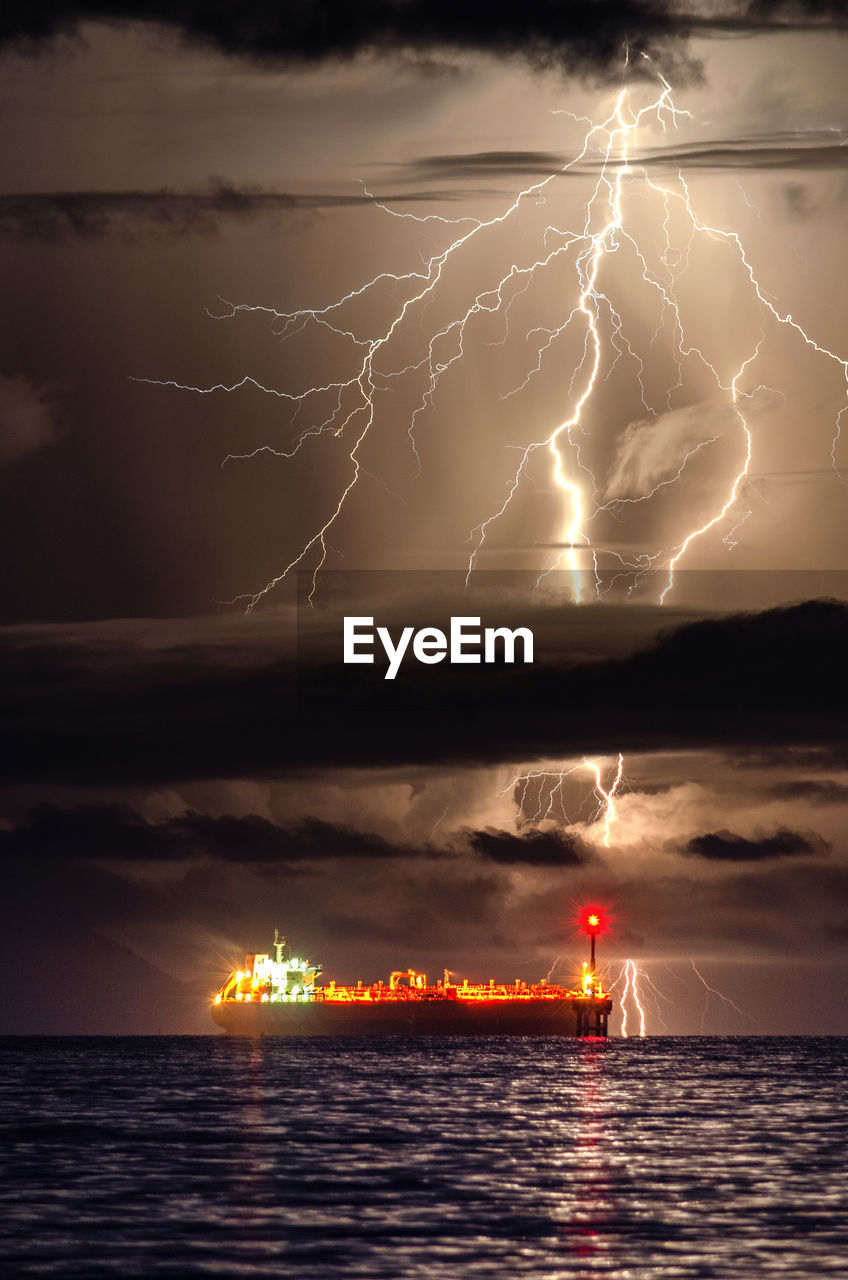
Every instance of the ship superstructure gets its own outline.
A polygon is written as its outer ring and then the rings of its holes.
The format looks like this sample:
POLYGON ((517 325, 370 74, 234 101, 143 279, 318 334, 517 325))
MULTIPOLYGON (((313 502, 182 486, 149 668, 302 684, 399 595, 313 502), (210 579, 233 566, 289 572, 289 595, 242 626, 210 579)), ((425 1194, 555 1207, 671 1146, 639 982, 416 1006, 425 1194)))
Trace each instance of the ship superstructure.
POLYGON ((517 978, 514 983, 454 981, 454 974, 445 968, 442 977, 430 983, 427 974, 410 969, 393 971, 386 982, 315 985, 322 968, 291 954, 276 930, 272 953, 248 953, 242 969, 234 970, 212 1000, 212 1018, 230 1034, 261 1035, 525 1035, 606 1036, 612 1001, 595 969, 593 931, 591 960, 583 964, 579 983, 572 988, 542 979, 532 984, 517 978))
POLYGON ((322 971, 321 966, 312 964, 291 954, 279 932, 275 928, 273 954, 251 953, 246 956, 243 969, 233 971, 214 999, 215 1005, 230 1003, 306 1003, 315 998, 315 979, 322 971))

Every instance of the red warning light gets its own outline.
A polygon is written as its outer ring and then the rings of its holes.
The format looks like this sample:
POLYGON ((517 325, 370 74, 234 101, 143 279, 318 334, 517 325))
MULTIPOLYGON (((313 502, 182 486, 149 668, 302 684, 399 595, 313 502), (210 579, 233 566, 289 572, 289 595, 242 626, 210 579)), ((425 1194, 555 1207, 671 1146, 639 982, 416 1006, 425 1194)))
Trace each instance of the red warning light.
POLYGON ((608 914, 604 908, 593 905, 580 908, 577 921, 581 932, 594 937, 606 932, 608 925, 608 914))

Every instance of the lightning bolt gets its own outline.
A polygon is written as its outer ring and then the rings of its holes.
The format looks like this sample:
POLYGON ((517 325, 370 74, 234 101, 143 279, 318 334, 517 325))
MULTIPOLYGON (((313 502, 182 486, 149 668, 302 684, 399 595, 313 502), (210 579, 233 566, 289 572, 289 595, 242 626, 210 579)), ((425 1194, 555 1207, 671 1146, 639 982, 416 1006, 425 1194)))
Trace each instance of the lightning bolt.
MULTIPOLYGON (((346 474, 326 499, 312 531, 265 586, 234 599, 251 611, 298 567, 311 565, 313 597, 330 550, 329 535, 341 521, 362 481, 378 479, 366 463, 371 440, 383 425, 382 402, 402 386, 417 399, 405 426, 417 473, 422 467, 416 432, 425 415, 435 412, 438 388, 449 371, 461 364, 477 324, 487 317, 502 317, 505 343, 512 335, 511 315, 535 283, 569 266, 574 280, 557 322, 529 327, 518 340, 537 353, 526 374, 503 398, 523 393, 555 350, 571 342, 578 354, 563 380, 566 406, 547 433, 517 446, 517 463, 508 476, 501 502, 470 529, 466 581, 475 570, 492 532, 545 458, 549 485, 562 504, 555 556, 539 574, 538 584, 556 569, 567 569, 576 602, 584 598, 583 570, 592 565, 596 595, 602 595, 601 563, 634 583, 646 574, 665 574, 661 605, 674 587, 676 571, 695 543, 733 518, 723 543, 731 550, 744 519, 736 511, 750 474, 756 444, 746 404, 760 388, 752 383, 769 328, 783 329, 840 373, 846 400, 836 415, 829 456, 836 475, 843 416, 848 409, 848 361, 814 339, 791 312, 782 309, 760 282, 738 233, 701 220, 682 170, 666 185, 653 179, 639 156, 642 136, 658 129, 664 137, 692 114, 675 106, 669 82, 654 69, 653 98, 637 107, 630 87, 621 88, 604 120, 589 121, 577 154, 555 171, 519 191, 496 216, 452 218, 395 211, 364 188, 364 196, 385 214, 449 239, 409 272, 384 271, 324 306, 283 311, 270 306, 228 302, 209 317, 220 323, 251 312, 268 315, 274 333, 286 341, 306 332, 342 345, 348 367, 336 376, 297 391, 271 387, 248 374, 230 383, 194 386, 172 380, 141 378, 137 381, 203 395, 234 393, 250 388, 272 397, 309 420, 284 448, 267 444, 225 460, 246 462, 267 454, 288 460, 321 441, 341 442, 346 474), (667 335, 674 381, 665 390, 664 409, 674 410, 690 367, 710 379, 731 410, 739 441, 739 461, 720 501, 668 546, 628 556, 595 543, 591 528, 601 515, 619 519, 630 504, 646 504, 680 483, 719 438, 709 435, 687 450, 680 465, 638 496, 610 496, 591 466, 590 404, 618 366, 632 369, 642 406, 651 419, 660 415, 649 399, 645 365, 661 335, 667 335), (711 357, 689 337, 678 292, 696 242, 725 249, 760 320, 758 338, 733 361, 711 357), (460 285, 472 261, 492 257, 499 232, 516 230, 536 206, 546 206, 559 179, 576 173, 596 179, 578 227, 545 226, 538 251, 510 266, 444 321, 429 322, 437 300, 460 285), (624 318, 605 281, 629 262, 661 318, 644 354, 626 331, 624 318), (636 201, 656 200, 660 252, 638 238, 629 211, 636 201), (360 316, 362 303, 385 312, 386 299, 399 299, 381 327, 360 316), (423 349, 404 354, 422 333, 423 349)), ((614 814, 612 795, 599 786, 609 824, 614 814)), ((491 470, 492 458, 480 452, 479 470, 491 470)))
POLYGON ((626 984, 619 999, 625 1038, 627 1030, 627 1010, 624 1002, 629 995, 640 1014, 640 1034, 646 1034, 647 1014, 644 1007, 650 1002, 652 1009, 652 1015, 656 1017, 663 1031, 668 1033, 668 1027, 662 1011, 662 1004, 674 1006, 674 1002, 657 985, 646 970, 638 965, 637 961, 628 961, 622 966, 616 979, 609 983, 609 990, 614 991, 623 980, 626 984), (628 976, 628 965, 632 966, 628 976))
POLYGON ((617 981, 624 977, 625 985, 620 998, 620 1007, 622 1016, 621 1033, 622 1038, 629 1038, 627 1030, 628 1013, 626 1001, 629 995, 635 1005, 639 1016, 639 1036, 643 1038, 646 1034, 646 1017, 639 990, 639 978, 641 973, 636 962, 629 958, 625 963, 622 973, 617 981))
POLYGON ((705 1022, 709 1007, 709 996, 714 995, 732 1008, 736 1013, 750 1021, 753 1025, 758 1026, 757 1020, 737 1005, 728 997, 708 983, 697 967, 694 960, 691 960, 691 967, 705 988, 707 993, 703 1014, 702 1012, 700 1031, 704 1035, 705 1022))
POLYGON ((640 975, 646 985, 647 993, 652 999, 655 1013, 664 1032, 668 1033, 668 1027, 662 1014, 661 1003, 669 1004, 673 1003, 670 999, 656 984, 647 972, 644 969, 640 971, 640 975))
POLYGON ((521 827, 529 823, 539 823, 549 819, 557 819, 567 825, 572 823, 565 806, 564 791, 565 780, 582 766, 577 765, 570 769, 562 769, 558 771, 536 770, 514 775, 498 794, 503 797, 510 793, 514 795, 518 810, 517 826, 521 827), (537 793, 536 809, 531 808, 532 798, 537 793))
POLYGON ((536 770, 514 775, 498 794, 502 797, 512 792, 518 808, 518 827, 531 823, 540 823, 547 820, 556 820, 567 825, 574 825, 565 806, 564 786, 566 779, 581 771, 589 771, 594 779, 594 791, 599 804, 587 825, 593 825, 603 820, 604 828, 603 845, 609 847, 612 827, 617 817, 614 798, 623 780, 623 756, 619 752, 615 772, 611 783, 605 789, 602 779, 601 765, 598 761, 586 759, 575 765, 558 771, 536 770), (535 808, 531 808, 535 797, 535 808))
POLYGON ((604 831, 603 846, 609 848, 611 828, 616 816, 616 811, 613 798, 622 780, 623 766, 623 756, 619 752, 617 762, 617 767, 613 781, 609 788, 605 789, 602 784, 600 767, 596 762, 587 760, 583 763, 593 772, 595 779, 595 791, 602 803, 602 809, 604 825, 604 831))

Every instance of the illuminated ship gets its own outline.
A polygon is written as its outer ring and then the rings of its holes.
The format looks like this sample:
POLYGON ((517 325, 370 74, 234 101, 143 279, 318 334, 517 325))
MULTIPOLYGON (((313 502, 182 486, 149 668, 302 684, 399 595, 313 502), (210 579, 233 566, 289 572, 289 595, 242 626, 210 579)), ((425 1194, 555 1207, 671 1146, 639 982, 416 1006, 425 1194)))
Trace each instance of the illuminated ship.
POLYGON ((592 939, 591 960, 583 963, 580 982, 574 989, 542 980, 532 984, 517 979, 513 984, 453 982, 451 970, 431 985, 426 974, 410 970, 392 972, 387 982, 364 985, 315 984, 322 968, 292 954, 276 931, 272 954, 247 954, 243 968, 232 972, 212 1000, 212 1017, 228 1034, 252 1036, 494 1035, 605 1036, 612 1001, 595 971, 595 936, 602 926, 598 915, 590 914, 585 927, 592 939))

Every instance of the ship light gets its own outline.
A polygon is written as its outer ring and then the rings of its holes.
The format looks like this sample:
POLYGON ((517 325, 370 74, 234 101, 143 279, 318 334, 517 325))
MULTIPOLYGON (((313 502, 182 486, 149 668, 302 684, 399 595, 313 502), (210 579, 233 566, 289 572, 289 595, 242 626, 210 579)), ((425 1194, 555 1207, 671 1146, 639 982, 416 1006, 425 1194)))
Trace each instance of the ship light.
POLYGON ((220 1004, 222 1000, 222 996, 219 991, 215 996, 214 1001, 216 1004, 220 1004))
POLYGON ((606 909, 600 906, 590 905, 579 910, 577 923, 581 931, 590 936, 596 936, 607 932, 609 925, 608 913, 606 909))

